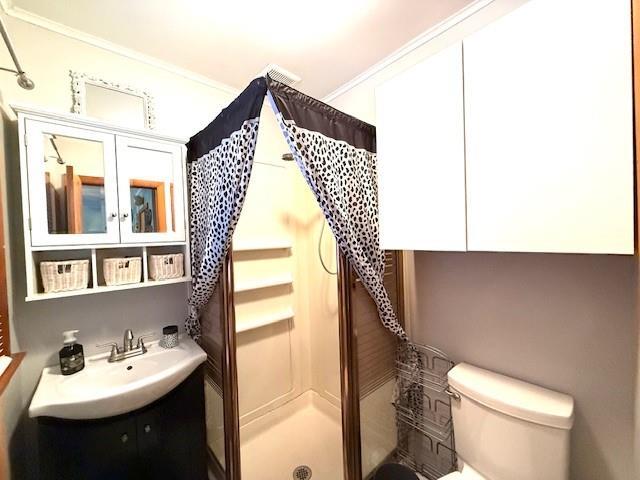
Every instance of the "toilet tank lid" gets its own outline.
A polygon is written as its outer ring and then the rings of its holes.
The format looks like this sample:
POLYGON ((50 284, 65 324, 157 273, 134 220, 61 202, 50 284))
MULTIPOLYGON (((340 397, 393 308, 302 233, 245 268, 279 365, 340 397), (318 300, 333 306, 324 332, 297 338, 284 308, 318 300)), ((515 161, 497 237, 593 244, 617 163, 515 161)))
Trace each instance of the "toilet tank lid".
POLYGON ((569 429, 573 426, 574 414, 574 401, 571 396, 502 375, 464 363, 460 363, 450 370, 448 376, 450 386, 462 395, 501 413, 527 421, 560 429, 569 429))

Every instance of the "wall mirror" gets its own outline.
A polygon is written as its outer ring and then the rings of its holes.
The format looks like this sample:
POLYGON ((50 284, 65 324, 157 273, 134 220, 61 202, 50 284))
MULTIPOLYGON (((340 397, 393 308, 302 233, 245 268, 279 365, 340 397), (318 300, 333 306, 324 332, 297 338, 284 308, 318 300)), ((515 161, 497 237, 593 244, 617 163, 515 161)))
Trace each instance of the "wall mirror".
POLYGON ((147 92, 121 83, 110 81, 78 72, 70 71, 73 96, 73 112, 85 115, 119 125, 128 127, 153 129, 155 121, 152 96, 147 92))
POLYGON ((97 141, 47 133, 43 137, 44 146, 45 182, 48 234, 107 233, 104 183, 104 169, 103 144, 97 141))

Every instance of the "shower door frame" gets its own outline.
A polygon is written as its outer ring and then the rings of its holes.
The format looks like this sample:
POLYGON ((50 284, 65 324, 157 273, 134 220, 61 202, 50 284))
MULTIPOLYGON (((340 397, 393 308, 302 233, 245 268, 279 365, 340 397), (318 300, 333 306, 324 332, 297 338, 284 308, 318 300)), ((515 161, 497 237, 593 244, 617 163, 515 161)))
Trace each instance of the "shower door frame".
POLYGON ((222 303, 223 347, 222 373, 223 392, 225 464, 224 470, 226 480, 241 480, 241 464, 238 385, 236 348, 236 328, 233 260, 232 247, 230 247, 223 264, 222 274, 223 298, 222 303))
MULTIPOLYGON (((338 262, 339 342, 340 350, 341 410, 342 419, 343 457, 344 480, 363 480, 362 475, 360 418, 360 393, 358 371, 357 331, 352 312, 352 290, 355 280, 355 274, 347 259, 336 246, 338 262)), ((223 326, 223 360, 222 371, 224 422, 225 469, 225 480, 241 480, 241 463, 238 380, 237 371, 235 302, 232 247, 224 260, 222 275, 222 289, 221 322, 223 326)), ((403 274, 403 255, 400 250, 396 255, 397 271, 398 318, 403 319, 404 303, 403 274)))

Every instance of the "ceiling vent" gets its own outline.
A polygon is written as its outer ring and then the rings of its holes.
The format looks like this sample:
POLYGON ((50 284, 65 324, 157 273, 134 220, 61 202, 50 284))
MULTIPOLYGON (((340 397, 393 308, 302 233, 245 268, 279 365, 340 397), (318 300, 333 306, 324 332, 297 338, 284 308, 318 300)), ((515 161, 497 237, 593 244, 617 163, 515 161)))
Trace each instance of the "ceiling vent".
POLYGON ((301 78, 298 76, 275 64, 269 64, 260 72, 259 76, 264 76, 269 75, 273 79, 286 85, 291 86, 300 82, 301 78))

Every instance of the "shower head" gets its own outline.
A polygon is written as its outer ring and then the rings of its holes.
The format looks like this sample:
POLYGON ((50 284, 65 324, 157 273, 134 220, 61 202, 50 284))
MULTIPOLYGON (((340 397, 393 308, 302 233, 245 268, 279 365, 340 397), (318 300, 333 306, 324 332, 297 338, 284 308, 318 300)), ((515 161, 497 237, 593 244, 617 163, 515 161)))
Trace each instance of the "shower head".
POLYGON ((27 90, 33 90, 35 86, 35 83, 23 72, 17 74, 17 82, 20 87, 27 90))
POLYGON ((293 161, 294 159, 293 155, 290 153, 286 153, 282 155, 282 160, 285 161, 293 161))

